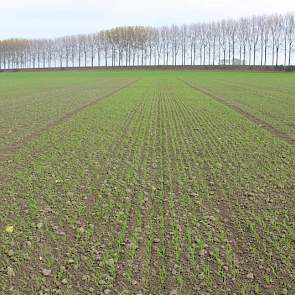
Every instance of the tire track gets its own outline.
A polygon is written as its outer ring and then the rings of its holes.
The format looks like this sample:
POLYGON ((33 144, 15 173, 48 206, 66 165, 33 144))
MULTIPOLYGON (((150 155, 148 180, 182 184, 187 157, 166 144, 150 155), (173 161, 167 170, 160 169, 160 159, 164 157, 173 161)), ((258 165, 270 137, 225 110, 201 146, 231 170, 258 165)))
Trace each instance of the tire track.
POLYGON ((270 124, 261 119, 246 111, 234 104, 229 102, 223 97, 215 95, 208 91, 207 89, 196 86, 182 79, 178 79, 180 80, 185 84, 191 88, 206 95, 207 96, 214 99, 215 101, 219 102, 233 110, 249 120, 250 121, 260 127, 270 132, 273 136, 282 140, 293 146, 295 146, 295 139, 290 136, 286 133, 274 127, 270 124))
POLYGON ((117 89, 88 103, 66 114, 65 115, 41 128, 37 131, 33 132, 30 134, 26 136, 17 142, 8 146, 5 148, 0 150, 0 161, 4 161, 8 159, 19 149, 25 144, 37 138, 47 131, 55 127, 56 127, 79 113, 85 109, 94 105, 100 101, 120 92, 122 90, 127 88, 138 81, 140 79, 136 79, 117 89))
MULTIPOLYGON (((109 232, 104 224, 99 220, 95 220, 96 217, 92 214, 94 213, 96 208, 95 206, 97 201, 94 195, 90 195, 85 201, 84 215, 79 216, 79 225, 86 226, 90 221, 92 224, 96 224, 99 222, 100 226, 100 230, 95 232, 96 236, 100 236, 100 240, 104 243, 106 232, 110 233, 109 232)), ((133 120, 135 116, 140 116, 141 112, 143 108, 143 102, 135 105, 135 107, 126 115, 126 119, 124 120, 120 129, 118 132, 118 137, 116 137, 114 141, 109 147, 110 151, 108 154, 119 158, 121 150, 116 147, 123 145, 123 139, 125 139, 129 124, 133 120)), ((17 276, 20 274, 26 277, 15 277, 19 280, 23 280, 25 281, 29 273, 33 270, 38 268, 38 261, 31 261, 31 264, 35 266, 29 269, 28 269, 26 265, 20 266, 20 269, 24 268, 27 271, 18 271, 17 276)), ((76 231, 68 226, 66 220, 63 224, 63 235, 70 239, 74 239, 75 233, 76 231)), ((44 205, 40 203, 39 207, 43 208, 54 207, 54 205, 48 203, 44 200, 44 205)), ((99 188, 105 179, 106 179, 107 175, 103 175, 98 183, 97 181, 96 183, 99 188)), ((76 272, 71 272, 71 276, 75 277, 76 282, 79 282, 79 277, 76 272)), ((111 224, 113 228, 115 231, 117 228, 117 221, 115 218, 111 224)), ((120 170, 123 175, 124 168, 126 164, 123 162, 120 170)), ((126 158, 128 157, 132 150, 126 149, 126 158)), ((56 220, 51 219, 51 224, 56 224, 56 220)), ((47 241, 47 246, 52 245, 51 242, 47 241)), ((77 252, 82 252, 82 250, 77 247, 77 252)), ((59 261, 63 261, 64 257, 62 255, 59 261)), ((84 267, 83 271, 86 273, 88 269, 84 267)), ((65 252, 67 252, 69 248, 66 245, 65 252)), ((95 178, 91 180, 95 183, 95 178)), ((57 252, 57 257, 60 253, 57 252)), ((16 214, 19 216, 22 214, 16 214)), ((90 174, 88 177, 91 178, 90 174)), ((126 86, 121 88, 126 88, 126 86)), ((118 175, 122 176, 121 174, 118 175)))

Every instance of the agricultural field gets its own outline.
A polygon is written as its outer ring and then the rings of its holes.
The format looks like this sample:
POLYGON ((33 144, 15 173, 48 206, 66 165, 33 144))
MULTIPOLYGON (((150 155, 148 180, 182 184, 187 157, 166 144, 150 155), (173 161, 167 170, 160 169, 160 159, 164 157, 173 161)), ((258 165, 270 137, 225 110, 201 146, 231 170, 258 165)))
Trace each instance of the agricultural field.
POLYGON ((0 149, 8 145, 20 143, 26 139, 26 137, 31 137, 33 133, 37 133, 47 128, 50 124, 58 122, 73 112, 76 112, 93 102, 121 88, 133 80, 126 78, 115 78, 111 79, 105 78, 98 79, 92 78, 87 79, 82 76, 73 78, 53 77, 50 79, 41 77, 37 80, 27 77, 21 80, 7 79, 0 79, 0 91, 1 95, 0 106, 0 122, 1 126, 0 135, 0 149))
POLYGON ((295 73, 203 72, 176 71, 82 72, 0 73, 0 294, 166 294, 171 295, 194 294, 295 294, 295 73))

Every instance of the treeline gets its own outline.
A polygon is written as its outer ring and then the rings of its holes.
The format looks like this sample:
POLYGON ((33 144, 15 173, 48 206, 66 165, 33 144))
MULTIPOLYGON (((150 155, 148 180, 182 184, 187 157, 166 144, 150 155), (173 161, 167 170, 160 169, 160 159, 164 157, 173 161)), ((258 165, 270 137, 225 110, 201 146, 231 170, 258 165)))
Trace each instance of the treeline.
POLYGON ((289 66, 294 64, 295 17, 291 14, 283 15, 257 16, 235 20, 224 20, 216 22, 166 26, 157 28, 137 26, 119 27, 86 35, 67 36, 54 39, 13 39, 0 41, 0 69, 50 68, 57 67, 129 66, 186 65, 280 65, 289 66))

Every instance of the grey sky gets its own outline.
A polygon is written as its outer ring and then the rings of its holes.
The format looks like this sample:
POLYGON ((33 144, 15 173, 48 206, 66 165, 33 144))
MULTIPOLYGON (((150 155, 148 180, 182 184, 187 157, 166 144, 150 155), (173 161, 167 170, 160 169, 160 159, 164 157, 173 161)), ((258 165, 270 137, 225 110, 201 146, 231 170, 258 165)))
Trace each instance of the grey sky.
POLYGON ((139 0, 126 0, 122 1, 118 0, 0 0, 0 8, 1 12, 0 23, 0 39, 20 37, 27 38, 53 37, 71 34, 86 33, 91 33, 101 29, 111 28, 115 26, 130 25, 150 25, 155 26, 174 23, 178 24, 212 20, 224 18, 233 18, 258 14, 282 13, 295 11, 295 0, 147 0, 143 1, 139 0))

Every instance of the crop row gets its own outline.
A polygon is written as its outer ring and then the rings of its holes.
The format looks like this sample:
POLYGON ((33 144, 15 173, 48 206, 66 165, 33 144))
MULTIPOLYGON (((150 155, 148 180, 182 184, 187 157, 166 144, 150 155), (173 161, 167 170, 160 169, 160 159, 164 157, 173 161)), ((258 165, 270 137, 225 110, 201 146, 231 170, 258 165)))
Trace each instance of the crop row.
POLYGON ((209 79, 198 79, 190 77, 187 78, 191 83, 209 90, 213 94, 220 96, 226 100, 240 107, 244 110, 253 114, 259 118, 267 122, 280 130, 285 132, 294 138, 294 129, 295 111, 294 113, 295 105, 293 83, 292 77, 287 78, 283 76, 272 79, 267 76, 261 77, 257 77, 257 79, 243 77, 243 79, 237 78, 233 79, 226 76, 216 76, 215 78, 209 79))
POLYGON ((129 83, 132 79, 116 78, 99 78, 86 80, 82 78, 52 79, 41 78, 35 79, 22 79, 18 80, 10 79, 4 83, 0 80, 0 150, 4 149, 23 140, 33 133, 45 128, 51 124, 75 110, 80 108, 89 103, 107 95, 129 83))
POLYGON ((26 293, 69 294, 73 292, 101 294, 278 294, 294 290, 294 206, 294 148, 219 103, 192 89, 179 80, 170 78, 160 79, 146 78, 81 113, 27 145, 5 166, 7 181, 0 187, 2 195, 0 225, 14 225, 13 234, 1 232, 0 289, 26 293))

